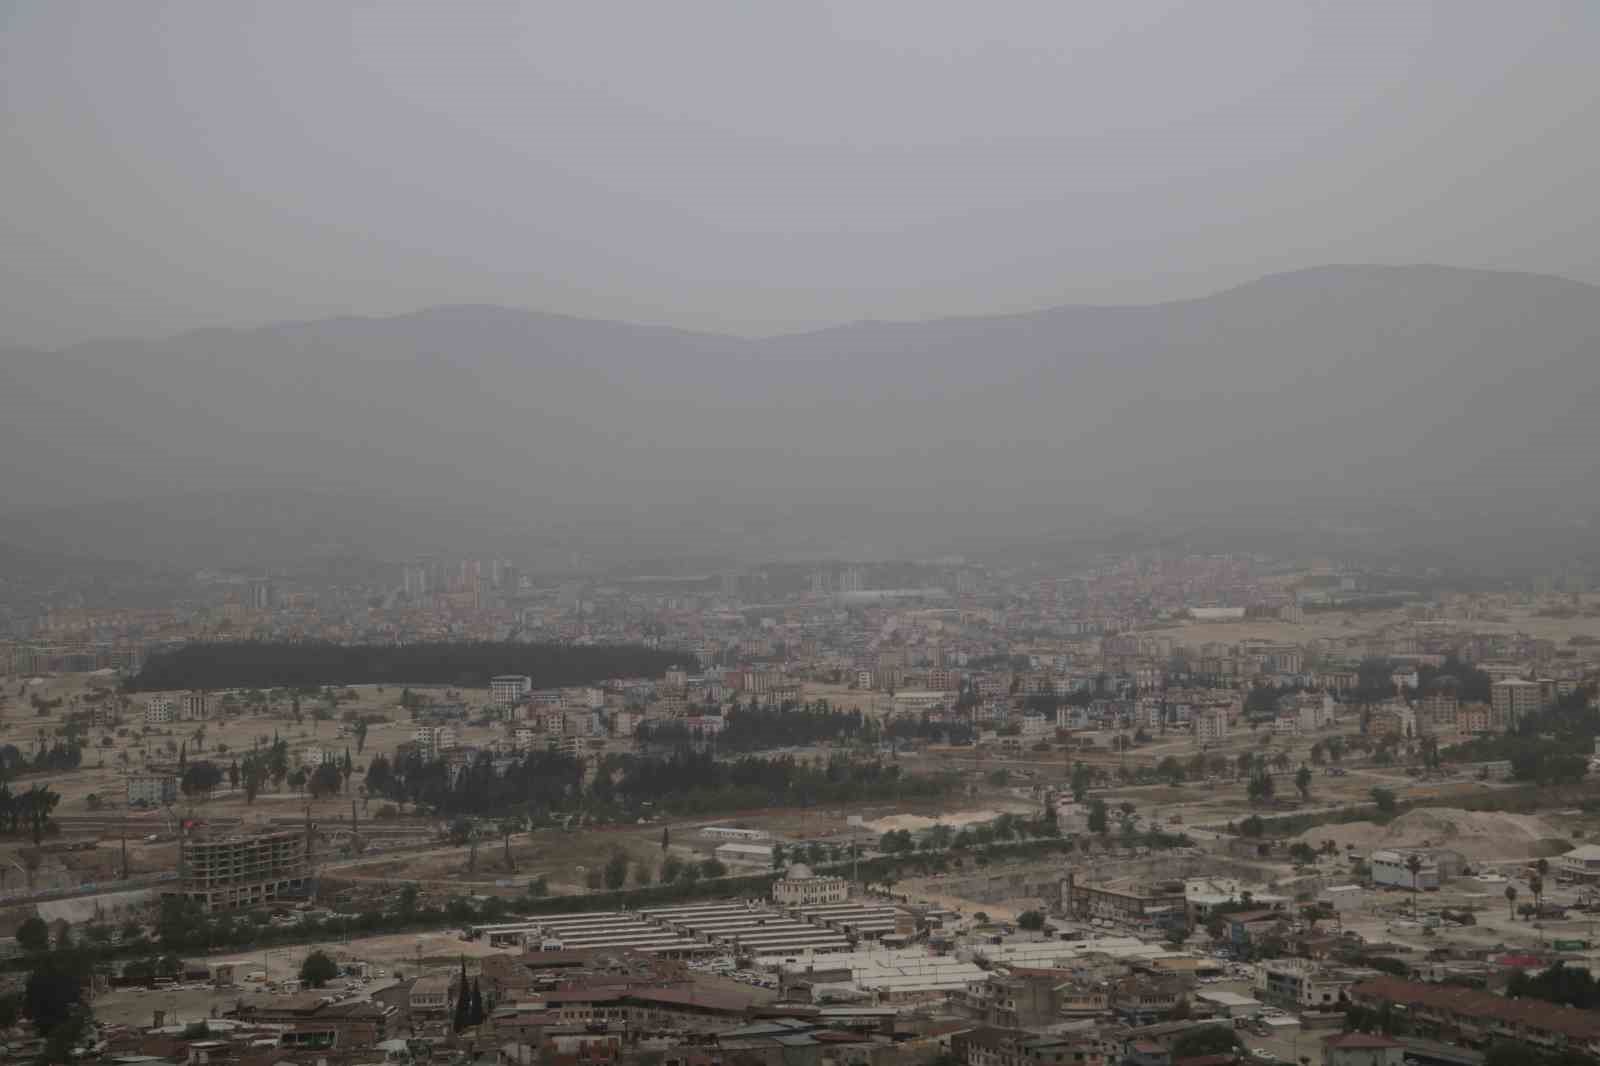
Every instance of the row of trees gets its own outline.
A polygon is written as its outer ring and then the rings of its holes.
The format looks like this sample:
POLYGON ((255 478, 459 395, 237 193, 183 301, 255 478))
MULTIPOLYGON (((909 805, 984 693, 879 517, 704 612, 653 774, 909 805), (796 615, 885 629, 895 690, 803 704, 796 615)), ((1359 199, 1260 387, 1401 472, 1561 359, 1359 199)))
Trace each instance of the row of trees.
POLYGON ((8 783, 0 782, 0 831, 13 836, 27 833, 37 846, 51 828, 51 815, 60 802, 61 796, 46 785, 35 784, 26 791, 13 794, 8 783))
POLYGON ((594 785, 595 790, 613 791, 621 805, 632 811, 648 803, 685 813, 780 806, 807 806, 943 796, 955 788, 955 775, 905 776, 898 765, 834 755, 825 761, 810 762, 787 755, 771 757, 746 756, 736 760, 719 760, 707 753, 681 749, 665 759, 625 758, 602 766, 594 785), (621 771, 621 779, 613 785, 609 780, 613 765, 621 771))
POLYGON ((1031 838, 1053 838, 1061 835, 1053 809, 1037 817, 1025 818, 1006 812, 992 821, 956 829, 941 823, 930 827, 917 841, 908 830, 888 831, 880 837, 878 849, 888 855, 909 854, 915 851, 935 852, 947 850, 964 851, 1012 841, 1025 841, 1031 838))
POLYGON ((856 741, 864 739, 867 724, 861 712, 834 710, 826 701, 803 706, 789 702, 777 707, 760 707, 753 702, 743 709, 736 706, 723 716, 724 724, 716 739, 718 748, 727 752, 752 751, 779 747, 808 746, 824 741, 833 742, 856 741))
POLYGON ((681 749, 665 757, 607 756, 598 766, 591 785, 584 787, 584 761, 556 751, 534 751, 498 765, 486 752, 466 767, 454 768, 411 751, 392 760, 379 754, 367 768, 366 785, 369 795, 417 805, 447 816, 495 816, 521 811, 537 818, 560 812, 617 816, 649 807, 685 812, 853 802, 944 795, 955 786, 954 775, 904 777, 897 765, 836 755, 824 762, 810 762, 786 755, 719 760, 707 752, 681 749))
POLYGON ((41 746, 32 757, 24 753, 13 744, 0 745, 0 773, 20 773, 32 771, 51 771, 74 770, 80 767, 82 760, 82 740, 75 735, 65 741, 58 741, 46 747, 41 746))

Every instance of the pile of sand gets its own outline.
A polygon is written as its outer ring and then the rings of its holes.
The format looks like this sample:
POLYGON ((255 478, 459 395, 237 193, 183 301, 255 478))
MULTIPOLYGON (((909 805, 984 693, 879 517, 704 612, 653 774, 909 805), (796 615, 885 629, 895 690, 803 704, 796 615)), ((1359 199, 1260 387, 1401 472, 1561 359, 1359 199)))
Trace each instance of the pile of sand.
POLYGON ((1433 846, 1455 850, 1472 860, 1519 859, 1556 853, 1563 849, 1553 842, 1559 835, 1545 822, 1534 816, 1461 810, 1454 808, 1420 808, 1408 812, 1384 825, 1366 821, 1312 828, 1296 839, 1315 848, 1332 839, 1342 853, 1351 845, 1362 855, 1377 848, 1433 846))
POLYGON ((941 824, 957 829, 969 825, 990 822, 999 817, 1001 810, 979 810, 953 813, 934 817, 915 815, 894 815, 863 823, 863 827, 876 833, 904 830, 917 833, 941 824))

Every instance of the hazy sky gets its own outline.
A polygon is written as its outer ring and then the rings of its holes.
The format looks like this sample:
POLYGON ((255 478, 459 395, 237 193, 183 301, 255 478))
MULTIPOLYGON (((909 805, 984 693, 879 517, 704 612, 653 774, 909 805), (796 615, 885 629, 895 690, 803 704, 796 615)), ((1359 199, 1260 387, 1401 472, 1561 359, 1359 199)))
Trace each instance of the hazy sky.
POLYGON ((1133 302, 1197 294, 1265 273, 1328 262, 1430 262, 1551 272, 1600 283, 1600 4, 1525 2, 942 3, 938 2, 428 3, 40 3, 0 4, 0 342, 59 345, 92 337, 485 302, 758 334, 865 317, 913 318, 1081 302, 1133 302))

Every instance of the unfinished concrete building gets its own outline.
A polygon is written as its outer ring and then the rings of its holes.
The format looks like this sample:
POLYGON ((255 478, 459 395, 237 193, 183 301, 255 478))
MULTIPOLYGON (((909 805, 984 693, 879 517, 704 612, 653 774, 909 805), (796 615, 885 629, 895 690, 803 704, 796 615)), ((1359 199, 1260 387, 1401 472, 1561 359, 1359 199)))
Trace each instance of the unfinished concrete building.
POLYGON ((311 890, 312 874, 305 833, 294 830, 189 840, 183 844, 179 892, 208 912, 247 908, 286 899, 304 898, 311 890))

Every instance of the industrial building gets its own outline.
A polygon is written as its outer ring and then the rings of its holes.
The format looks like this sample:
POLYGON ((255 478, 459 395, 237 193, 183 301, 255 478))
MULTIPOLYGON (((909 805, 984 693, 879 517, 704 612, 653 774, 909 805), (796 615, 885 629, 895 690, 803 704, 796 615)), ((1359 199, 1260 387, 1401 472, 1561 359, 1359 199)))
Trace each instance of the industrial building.
POLYGON ((773 858, 772 846, 765 844, 735 842, 730 842, 719 845, 713 852, 717 860, 729 866, 756 866, 766 868, 772 866, 773 858))
POLYGON ((681 959, 711 953, 714 949, 680 931, 654 923, 637 914, 625 912, 588 912, 578 914, 543 917, 522 922, 472 926, 466 931, 471 938, 486 938, 492 947, 519 948, 532 952, 577 951, 592 950, 629 951, 666 958, 681 959))
POLYGON ((948 956, 931 956, 918 949, 898 950, 875 949, 867 951, 758 958, 758 965, 777 969, 786 995, 817 1000, 837 994, 871 996, 883 1003, 939 997, 966 989, 972 982, 985 980, 986 972, 975 963, 948 956))
POLYGON ((1373 884, 1379 887, 1387 886, 1430 891, 1438 889, 1442 881, 1460 875, 1465 866, 1465 858, 1460 853, 1447 849, 1383 849, 1372 852, 1369 859, 1373 884), (1413 854, 1421 863, 1414 882, 1408 863, 1413 854))
POLYGON ((845 903, 794 908, 790 913, 796 918, 846 935, 859 940, 877 940, 887 936, 908 935, 914 932, 914 924, 910 914, 891 905, 872 905, 845 903))
POLYGON ((809 949, 816 952, 843 952, 851 949, 851 940, 844 934, 827 930, 809 922, 798 920, 773 909, 745 904, 713 905, 695 907, 651 909, 639 912, 643 918, 680 931, 728 952, 751 956, 795 954, 809 949))
POLYGON ((702 827, 699 831, 700 835, 708 838, 745 843, 759 843, 771 840, 771 832, 761 829, 716 825, 702 827))

